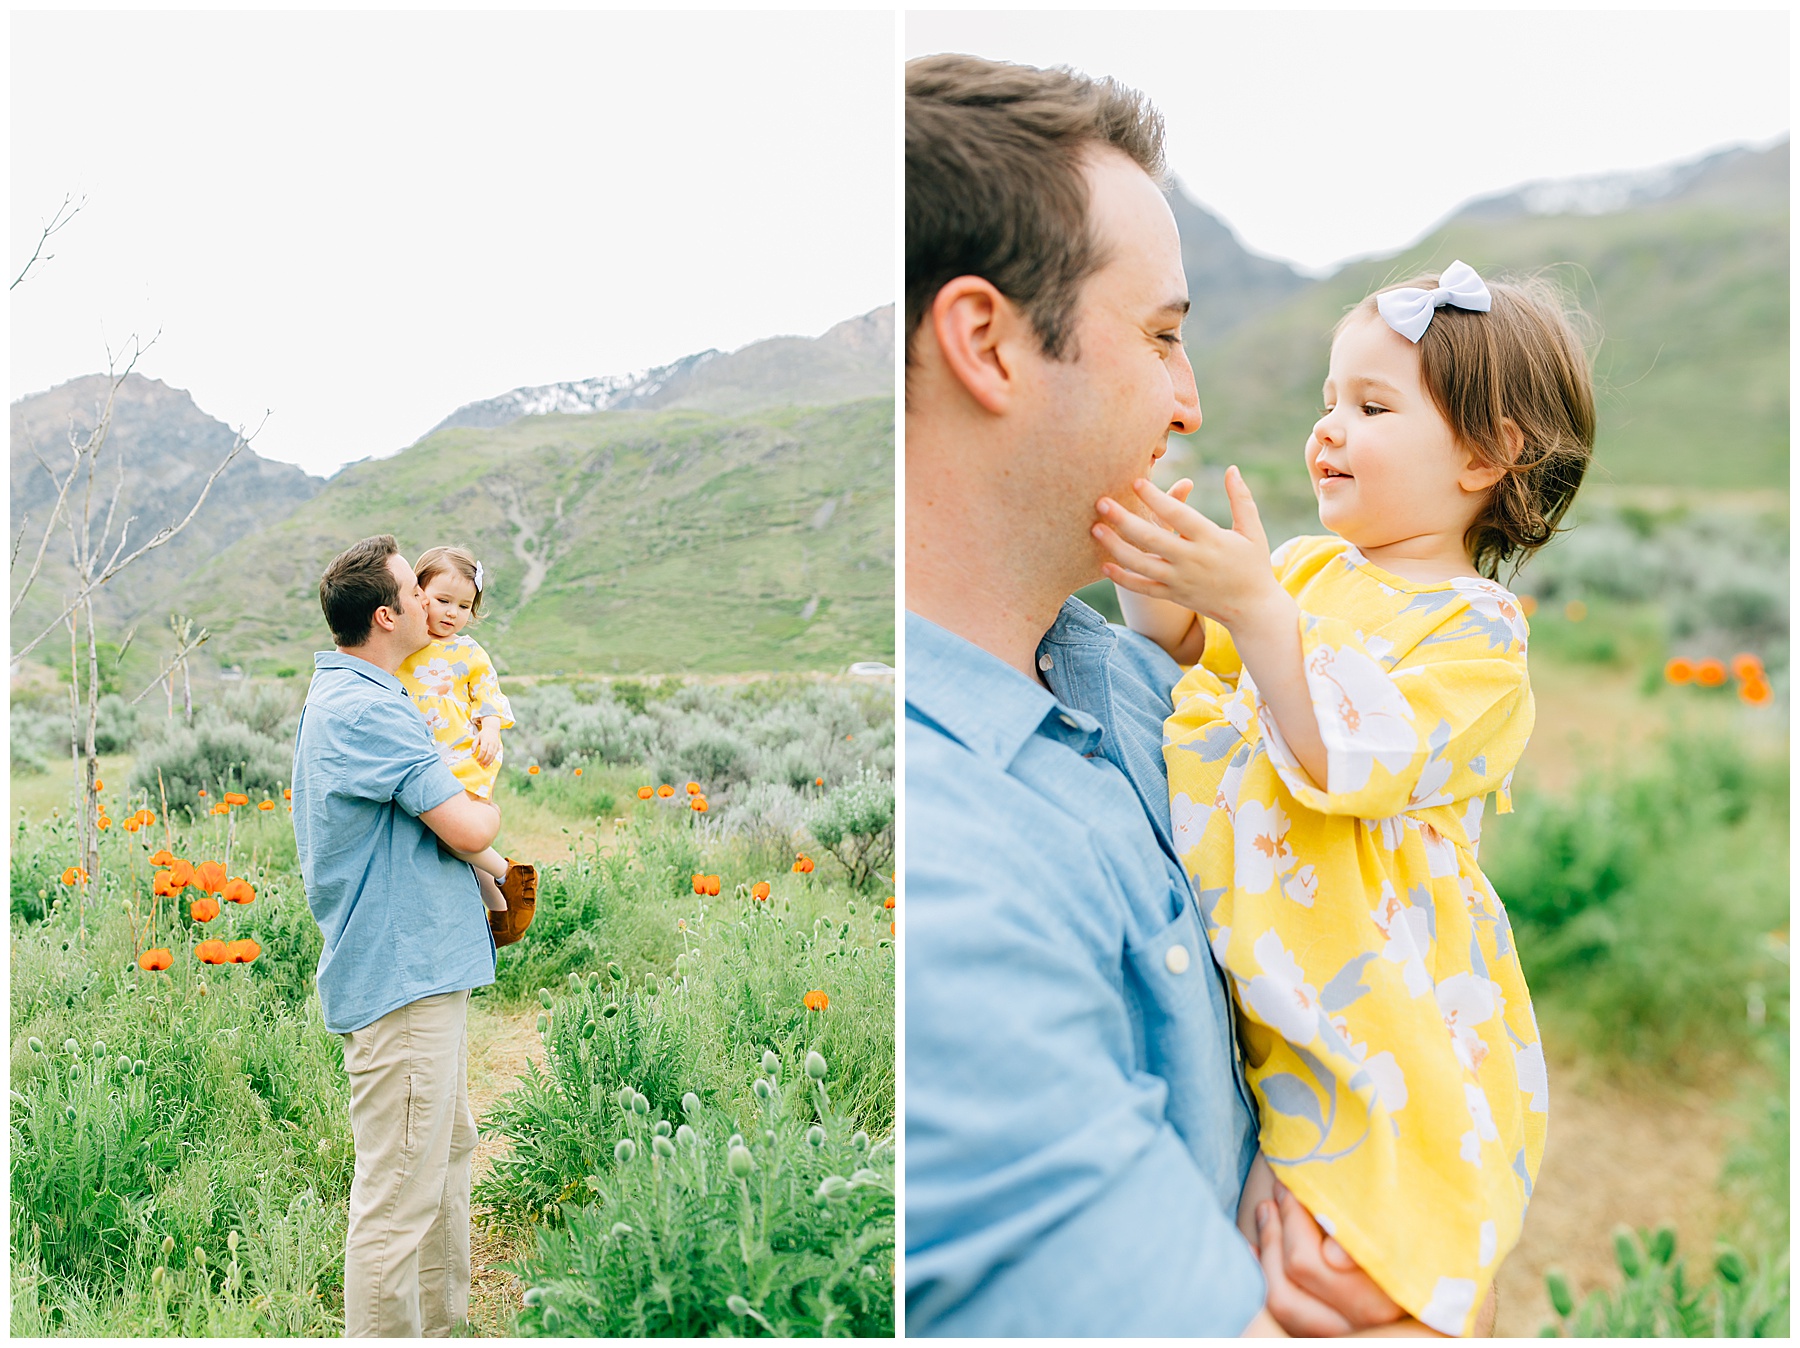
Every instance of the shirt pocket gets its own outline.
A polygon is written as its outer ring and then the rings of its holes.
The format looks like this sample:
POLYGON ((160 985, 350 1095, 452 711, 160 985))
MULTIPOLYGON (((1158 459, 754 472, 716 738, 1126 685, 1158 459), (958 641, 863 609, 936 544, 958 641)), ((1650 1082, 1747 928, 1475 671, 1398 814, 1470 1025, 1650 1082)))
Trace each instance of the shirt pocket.
POLYGON ((1254 1150, 1255 1118, 1239 1068, 1231 1008, 1193 903, 1187 902, 1179 915, 1158 933, 1126 950, 1128 993, 1141 1070, 1162 1079, 1168 1089, 1165 1112, 1212 1185, 1224 1211, 1235 1212, 1241 1181, 1254 1150))

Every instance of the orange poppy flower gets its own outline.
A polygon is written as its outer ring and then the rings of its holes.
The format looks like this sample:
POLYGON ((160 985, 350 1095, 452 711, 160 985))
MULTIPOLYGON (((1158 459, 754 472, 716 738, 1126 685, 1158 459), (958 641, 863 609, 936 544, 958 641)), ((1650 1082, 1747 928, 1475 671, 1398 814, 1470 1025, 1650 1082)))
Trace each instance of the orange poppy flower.
POLYGON ((98 827, 103 830, 109 829, 112 823, 111 818, 103 814, 98 818, 97 823, 98 827))
POLYGON ((152 827, 156 821, 156 815, 146 807, 137 811, 135 817, 142 827, 152 827))
POLYGON ((701 787, 697 782, 689 781, 686 785, 686 791, 688 795, 693 796, 701 794, 701 787))
POLYGON ((1730 663, 1731 672, 1739 679, 1748 681, 1764 675, 1764 666, 1759 657, 1748 653, 1739 653, 1733 657, 1730 663))
POLYGON ((229 813, 230 806, 222 800, 214 803, 211 808, 210 813, 214 815, 224 815, 229 813))
POLYGON ((150 864, 161 866, 171 865, 176 858, 165 848, 160 849, 149 858, 150 864))
POLYGON ((87 881, 88 875, 82 867, 76 866, 69 866, 62 874, 62 883, 70 886, 87 881))
POLYGON ((823 786, 823 780, 822 776, 815 778, 815 786, 823 786))
POLYGON ((138 966, 145 971, 156 971, 165 970, 172 966, 173 959, 172 950, 165 948, 152 948, 144 951, 138 958, 138 966))
POLYGON ((242 793, 234 792, 227 792, 223 798, 226 805, 234 807, 249 804, 248 797, 242 793))
POLYGON ((227 959, 225 943, 221 940, 212 939, 200 942, 194 948, 194 955, 202 964, 224 964, 227 959))
POLYGON ((884 901, 884 908, 890 910, 894 909, 896 905, 895 896, 887 896, 884 901))
POLYGON ((799 854, 792 868, 795 873, 809 874, 815 870, 815 864, 812 859, 804 854, 799 854))
POLYGON ((582 769, 578 767, 573 770, 573 774, 576 778, 582 776, 582 769))
POLYGON ((141 825, 135 817, 126 819, 121 826, 127 833, 135 833, 140 830, 141 825))
POLYGON ((170 872, 166 870, 159 870, 154 874, 152 885, 154 895, 159 897, 175 895, 178 891, 173 884, 170 872))
POLYGON ((96 777, 93 789, 97 792, 104 790, 104 782, 96 777))
POLYGON ((637 793, 639 799, 650 799, 654 794, 654 789, 648 785, 639 787, 637 793))
POLYGON ((1751 679, 1746 679, 1741 682, 1739 690, 1739 697, 1746 705, 1757 706, 1768 705, 1773 699, 1772 688, 1765 678, 1758 677, 1751 679))
POLYGON ((194 883, 195 872, 191 863, 181 859, 173 859, 169 864, 169 872, 173 889, 176 893, 194 883))
POLYGON ((1664 675, 1667 682, 1674 685, 1683 685, 1693 681, 1695 673, 1694 663, 1683 657, 1673 657, 1665 664, 1664 675))
POLYGON ((273 800, 266 799, 258 803, 257 809, 261 812, 270 812, 274 810, 275 806, 273 800))
POLYGON ((193 884, 206 893, 217 893, 223 889, 226 878, 226 871, 223 863, 216 861, 203 861, 195 868, 193 884))
POLYGON ((699 873, 693 873, 692 879, 693 892, 697 895, 701 895, 705 894, 707 877, 703 874, 699 873))
POLYGON ((292 792, 291 788, 284 788, 283 793, 284 800, 291 801, 292 799, 292 792))
POLYGON ((254 939, 244 938, 228 943, 225 948, 226 961, 233 963, 251 963, 261 954, 261 947, 254 939))
POLYGON ((253 901, 255 897, 255 888, 242 878, 231 878, 224 883, 222 897, 227 901, 245 905, 253 901))
POLYGON ((696 813, 704 813, 708 811, 708 805, 704 797, 696 796, 690 800, 690 809, 696 813))
POLYGON ((815 989, 807 992, 803 998, 803 1005, 807 1011, 823 1011, 829 1007, 829 997, 824 991, 815 989))
POLYGON ((203 924, 209 922, 218 916, 221 910, 218 901, 209 896, 204 896, 190 904, 190 916, 193 921, 203 924))
POLYGON ((528 775, 539 775, 540 769, 538 765, 532 764, 527 769, 528 775))
POLYGON ((771 894, 771 886, 769 882, 758 882, 751 887, 751 897, 757 901, 767 901, 771 894))
POLYGON ((719 875, 711 875, 706 878, 706 895, 711 896, 718 896, 721 892, 722 880, 719 875))
POLYGON ((896 925, 893 921, 890 921, 890 935, 895 935, 896 925))
POLYGON ((1581 600, 1575 599, 1569 601, 1564 608, 1564 615, 1567 620, 1573 623, 1584 621, 1588 614, 1588 606, 1581 600))
POLYGON ((674 786, 667 784, 658 785, 657 794, 660 798, 666 799, 674 795, 674 786))
POLYGON ((198 790, 198 796, 202 798, 206 797, 208 793, 204 788, 198 790))
POLYGON ((1702 687, 1721 687, 1727 682, 1728 675, 1724 662, 1712 657, 1696 663, 1694 670, 1695 681, 1702 687))

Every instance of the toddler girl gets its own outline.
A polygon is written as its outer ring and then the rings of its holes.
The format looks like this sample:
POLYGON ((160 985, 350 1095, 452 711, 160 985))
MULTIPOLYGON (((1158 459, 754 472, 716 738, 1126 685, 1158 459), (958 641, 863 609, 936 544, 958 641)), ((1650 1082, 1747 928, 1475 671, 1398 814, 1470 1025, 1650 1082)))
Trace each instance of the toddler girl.
MULTIPOLYGON (((484 570, 470 552, 460 547, 434 547, 421 554, 413 568, 423 592, 430 643, 406 659, 395 672, 426 720, 451 771, 471 795, 490 801, 503 756, 499 730, 514 725, 509 703, 501 691, 491 661, 483 647, 460 631, 480 613, 484 570)), ((496 882, 505 880, 509 863, 492 847, 478 854, 454 853, 475 868, 488 909, 503 912, 507 907, 496 882)))
POLYGON ((1501 1261, 1516 1242, 1544 1146, 1548 1094, 1542 1048, 1505 911, 1475 859, 1486 798, 1508 812, 1511 777, 1533 724, 1523 612, 1496 575, 1548 541, 1578 487, 1592 450, 1594 415, 1589 364, 1554 291, 1538 282, 1487 285, 1463 263, 1365 298, 1336 328, 1321 413, 1304 451, 1327 537, 1296 537, 1270 555, 1251 495, 1235 466, 1225 476, 1233 528, 1221 529, 1185 504, 1188 482, 1170 494, 1136 483, 1152 523, 1105 499, 1096 532, 1131 623, 1191 667, 1175 688, 1165 736, 1174 838, 1199 895, 1214 955, 1233 986, 1245 1066, 1259 1105, 1261 1147, 1239 1215, 1254 1243, 1253 1212, 1278 1177, 1397 1305, 1443 1334, 1469 1333, 1501 1261))

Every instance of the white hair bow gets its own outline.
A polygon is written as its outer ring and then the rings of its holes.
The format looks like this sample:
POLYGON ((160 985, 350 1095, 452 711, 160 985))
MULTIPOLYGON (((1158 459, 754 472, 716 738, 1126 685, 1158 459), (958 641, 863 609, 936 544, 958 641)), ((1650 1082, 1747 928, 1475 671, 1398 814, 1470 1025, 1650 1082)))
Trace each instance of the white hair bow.
POLYGON ((483 591, 484 579, 484 571, 481 562, 477 561, 475 565, 474 585, 478 592, 483 591))
POLYGON ((1396 332, 1416 344, 1430 325, 1436 308, 1447 305, 1471 311, 1486 312, 1491 309, 1491 294, 1480 276, 1464 262, 1456 259, 1442 273, 1437 289, 1405 287, 1377 294, 1376 301, 1380 316, 1396 332))

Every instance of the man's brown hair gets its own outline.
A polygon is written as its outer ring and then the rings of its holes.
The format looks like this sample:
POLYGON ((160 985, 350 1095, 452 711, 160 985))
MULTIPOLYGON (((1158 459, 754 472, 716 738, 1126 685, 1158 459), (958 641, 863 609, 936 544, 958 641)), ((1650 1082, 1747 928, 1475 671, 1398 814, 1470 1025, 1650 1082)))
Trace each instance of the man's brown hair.
POLYGON ((1083 154, 1102 146, 1120 150, 1160 183, 1164 174, 1162 118, 1142 95, 1110 79, 1094 79, 1064 67, 1047 70, 961 55, 934 55, 906 63, 906 338, 909 364, 914 336, 942 286, 962 275, 984 277, 1028 316, 1048 357, 1070 358, 1071 317, 1082 282, 1105 262, 1090 232, 1083 154))
POLYGON ((335 557, 326 568, 319 585, 320 603, 336 646, 351 649, 363 645, 370 635, 374 613, 379 607, 399 608, 399 586, 386 560, 400 551, 396 540, 390 533, 363 539, 335 557))
POLYGON ((475 591, 471 609, 471 619, 480 616, 483 587, 477 582, 478 568, 476 557, 467 549, 452 545, 434 547, 421 554, 414 565, 417 583, 422 587, 427 586, 433 577, 444 572, 455 571, 467 580, 475 591))
MULTIPOLYGON (((1480 464, 1505 470, 1463 539, 1478 572, 1497 581, 1500 567, 1510 561, 1515 571, 1533 552, 1553 539, 1591 460, 1596 428, 1591 362, 1574 323, 1584 318, 1543 275, 1486 281, 1493 302, 1488 313, 1439 306, 1417 345, 1423 383, 1457 440, 1480 464), (1501 423, 1509 420, 1517 426, 1523 441, 1515 457, 1501 423)), ((1380 322, 1375 295, 1368 296, 1340 321, 1337 331, 1359 316, 1380 322)), ((1387 285, 1375 294, 1404 287, 1434 289, 1441 283, 1434 273, 1387 285)))

